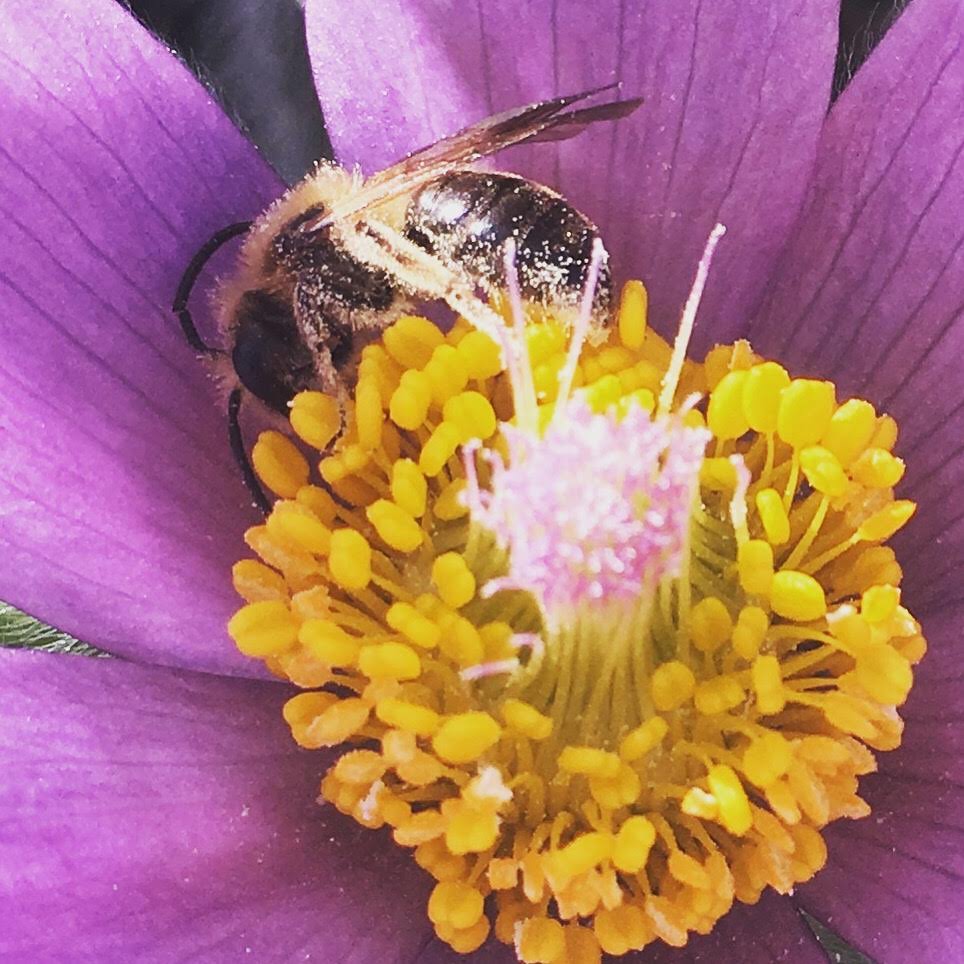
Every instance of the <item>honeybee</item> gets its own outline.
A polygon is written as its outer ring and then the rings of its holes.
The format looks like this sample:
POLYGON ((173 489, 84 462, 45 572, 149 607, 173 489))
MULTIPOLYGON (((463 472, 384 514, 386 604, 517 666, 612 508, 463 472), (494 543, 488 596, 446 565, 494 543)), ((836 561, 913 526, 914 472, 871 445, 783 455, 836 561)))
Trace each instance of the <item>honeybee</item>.
MULTIPOLYGON (((229 428, 232 447, 250 489, 263 510, 268 504, 247 461, 238 423, 242 394, 246 391, 275 411, 286 415, 289 402, 300 390, 319 389, 345 399, 353 388, 360 349, 418 301, 440 299, 481 327, 499 325, 499 318, 477 295, 494 296, 507 287, 503 254, 507 240, 514 239, 518 288, 524 300, 563 318, 576 310, 599 232, 594 224, 555 191, 519 176, 476 169, 471 164, 514 144, 570 139, 594 122, 624 118, 640 107, 641 99, 612 100, 591 107, 568 108, 617 85, 610 85, 525 106, 486 119, 415 152, 370 179, 325 162, 253 222, 232 225, 217 234, 191 261, 172 304, 189 343, 201 354, 230 359, 233 381, 229 397, 229 428), (222 243, 244 234, 237 271, 220 286, 217 308, 226 349, 208 347, 197 333, 186 302, 204 263, 222 243)), ((611 320, 611 281, 607 256, 603 257, 593 295, 592 322, 603 329, 611 320)))

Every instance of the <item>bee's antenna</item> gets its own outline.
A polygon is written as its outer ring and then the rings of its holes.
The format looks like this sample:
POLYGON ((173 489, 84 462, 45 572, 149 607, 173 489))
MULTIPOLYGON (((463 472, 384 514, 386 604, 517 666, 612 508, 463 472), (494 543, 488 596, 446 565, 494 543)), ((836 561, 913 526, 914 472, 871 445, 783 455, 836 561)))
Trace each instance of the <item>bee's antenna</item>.
POLYGON ((271 505, 256 475, 245 447, 240 424, 239 416, 242 398, 242 387, 237 387, 231 391, 228 401, 228 426, 230 447, 235 460, 241 471, 244 482, 255 503, 265 517, 271 512, 271 505))
POLYGON ((221 246, 231 239, 248 231, 253 222, 247 221, 232 224, 215 233, 196 253, 189 263, 179 283, 172 305, 172 310, 177 316, 186 339, 192 348, 200 354, 211 357, 223 354, 221 350, 207 345, 200 336, 187 305, 188 300, 199 275, 206 263, 221 246))

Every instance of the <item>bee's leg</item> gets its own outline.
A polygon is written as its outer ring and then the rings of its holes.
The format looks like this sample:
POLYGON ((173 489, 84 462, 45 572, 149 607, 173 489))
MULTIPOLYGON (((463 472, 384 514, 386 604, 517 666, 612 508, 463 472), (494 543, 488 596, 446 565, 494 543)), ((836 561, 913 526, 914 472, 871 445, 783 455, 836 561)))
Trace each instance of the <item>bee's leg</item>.
POLYGON ((271 505, 256 475, 245 447, 239 417, 242 398, 242 390, 240 386, 231 391, 228 401, 228 426, 230 447, 236 462, 241 471, 244 482, 255 503, 263 515, 267 516, 271 510, 271 505))
POLYGON ((212 356, 223 354, 221 350, 207 345, 199 335, 187 304, 194 285, 207 262, 218 249, 229 240, 248 231, 253 222, 247 221, 232 224, 220 230, 207 241, 193 256, 180 280, 172 305, 172 310, 177 316, 186 339, 192 348, 201 355, 212 356))

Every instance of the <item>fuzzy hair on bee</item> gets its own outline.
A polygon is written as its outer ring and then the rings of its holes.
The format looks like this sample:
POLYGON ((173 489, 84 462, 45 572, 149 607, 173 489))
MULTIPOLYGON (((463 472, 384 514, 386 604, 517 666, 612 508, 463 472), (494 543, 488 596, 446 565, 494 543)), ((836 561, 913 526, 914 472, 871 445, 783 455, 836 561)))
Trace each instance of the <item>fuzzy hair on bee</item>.
MULTIPOLYGON (((613 100, 591 107, 569 107, 615 86, 611 85, 522 107, 494 116, 417 151, 371 178, 325 162, 254 221, 224 229, 190 262, 172 306, 192 347, 211 359, 221 381, 228 387, 231 443, 240 463, 245 452, 236 419, 243 395, 251 395, 272 411, 284 415, 292 398, 303 390, 321 390, 346 403, 354 384, 360 353, 382 330, 421 302, 439 300, 503 345, 504 321, 494 305, 507 288, 503 253, 510 240, 516 255, 516 279, 527 308, 544 310, 563 320, 575 316, 593 253, 601 248, 597 227, 555 191, 516 175, 478 170, 474 163, 511 145, 571 138, 595 122, 625 118, 640 106, 641 99, 613 100), (216 312, 224 349, 209 348, 198 336, 186 302, 204 262, 222 242, 244 233, 236 268, 217 289, 216 312)), ((592 304, 593 328, 602 333, 611 320, 611 279, 605 253, 592 304)), ((250 489, 256 481, 249 465, 242 467, 250 489)), ((255 498, 264 509, 268 502, 259 491, 255 498)))

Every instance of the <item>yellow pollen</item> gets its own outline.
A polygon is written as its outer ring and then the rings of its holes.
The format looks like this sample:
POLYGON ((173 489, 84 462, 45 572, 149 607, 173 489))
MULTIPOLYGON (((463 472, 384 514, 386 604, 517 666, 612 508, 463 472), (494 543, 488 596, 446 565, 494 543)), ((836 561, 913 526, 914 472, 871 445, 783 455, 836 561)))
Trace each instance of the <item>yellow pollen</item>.
MULTIPOLYGON (((671 346, 647 325, 647 289, 634 281, 623 288, 611 330, 572 350, 572 326, 533 306, 529 324, 505 329, 517 339, 516 384, 531 384, 519 412, 501 344, 459 319, 447 333, 415 314, 402 317, 361 353, 353 398, 346 402, 315 392, 301 392, 290 404, 293 441, 278 431, 262 433, 251 454, 255 471, 276 500, 265 521, 244 534, 253 555, 231 569, 242 602, 227 628, 239 649, 302 689, 281 710, 297 745, 332 755, 320 785, 323 799, 367 828, 385 828, 434 881, 427 912, 440 940, 468 955, 493 935, 530 964, 593 964, 661 942, 682 948, 692 934, 706 934, 736 901, 755 903, 767 887, 785 893, 816 874, 828 858, 821 831, 832 820, 866 815, 858 779, 875 768, 874 754, 900 744, 900 711, 927 643, 901 599, 902 570, 887 540, 911 519, 916 506, 892 495, 906 468, 894 452, 898 426, 863 399, 838 400, 832 383, 796 377, 743 342, 713 348, 702 363, 684 359, 683 338, 671 346), (571 413, 570 397, 617 425, 644 412, 709 431, 678 566, 627 599, 575 599, 548 617, 537 594, 514 576, 512 551, 481 524, 476 498, 491 491, 512 450, 510 424, 533 440, 571 413)), ((580 508, 569 506, 549 544, 582 552, 580 508)), ((598 465, 576 457, 569 470, 593 493, 600 484, 598 465)), ((629 502, 636 521, 648 519, 654 499, 643 489, 629 502)))

